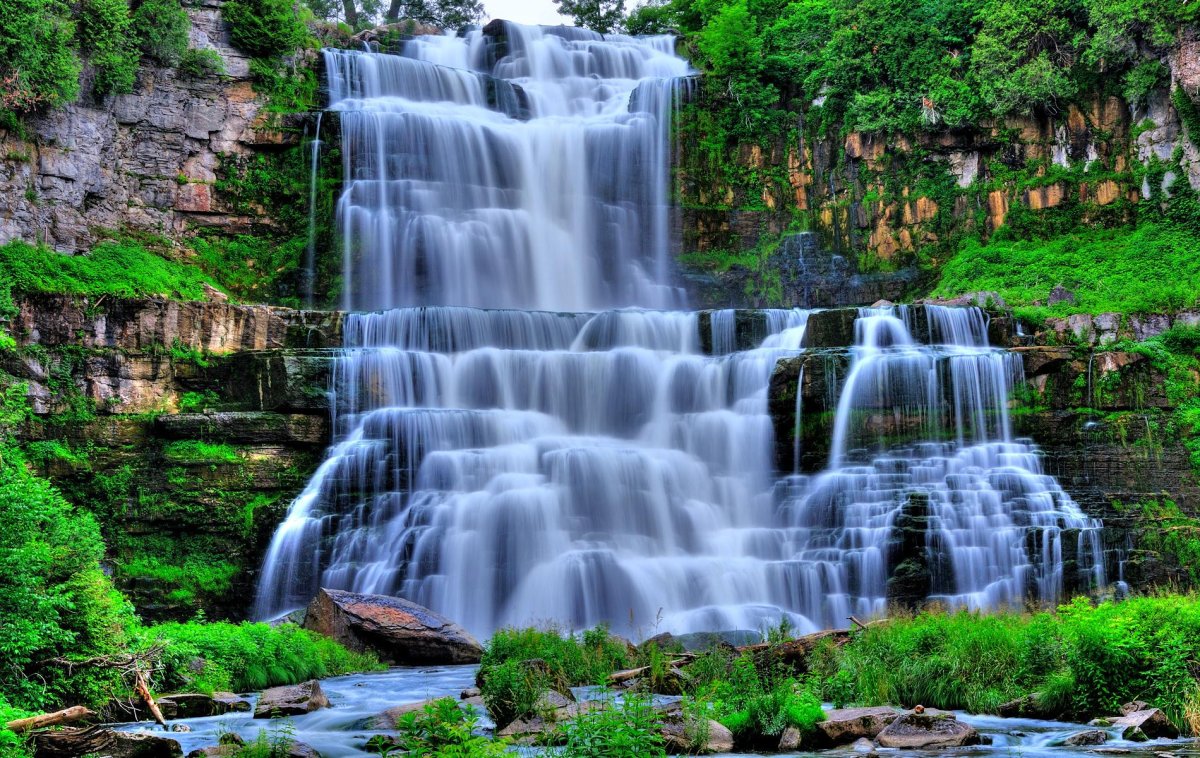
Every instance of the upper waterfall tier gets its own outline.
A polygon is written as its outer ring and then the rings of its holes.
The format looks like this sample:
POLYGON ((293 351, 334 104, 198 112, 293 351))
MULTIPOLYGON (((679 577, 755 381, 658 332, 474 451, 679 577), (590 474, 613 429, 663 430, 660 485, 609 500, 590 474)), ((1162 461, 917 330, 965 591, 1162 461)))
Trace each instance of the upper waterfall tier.
POLYGON ((337 212, 345 243, 344 283, 347 309, 366 310, 425 304, 582 311, 615 306, 669 307, 682 303, 682 293, 673 287, 668 227, 670 115, 689 65, 673 53, 673 37, 604 37, 582 30, 504 25, 501 38, 473 30, 462 37, 420 36, 406 43, 401 56, 342 50, 325 50, 331 108, 342 112, 342 144, 346 183, 337 212))

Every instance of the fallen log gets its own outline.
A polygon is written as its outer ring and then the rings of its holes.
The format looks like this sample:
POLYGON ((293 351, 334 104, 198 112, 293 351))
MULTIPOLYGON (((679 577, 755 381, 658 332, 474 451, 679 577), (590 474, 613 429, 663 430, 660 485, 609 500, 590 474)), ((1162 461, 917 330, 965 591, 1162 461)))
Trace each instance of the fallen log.
POLYGON ((3 728, 19 734, 46 727, 70 724, 98 716, 95 712, 83 706, 73 706, 56 712, 18 719, 7 722, 3 728))
POLYGON ((640 677, 650 670, 650 666, 639 667, 615 672, 609 675, 608 682, 614 684, 618 684, 640 677))
POLYGON ((166 721, 158 705, 149 690, 144 673, 139 667, 135 671, 135 690, 145 703, 154 717, 155 721, 165 728, 167 728, 166 721))

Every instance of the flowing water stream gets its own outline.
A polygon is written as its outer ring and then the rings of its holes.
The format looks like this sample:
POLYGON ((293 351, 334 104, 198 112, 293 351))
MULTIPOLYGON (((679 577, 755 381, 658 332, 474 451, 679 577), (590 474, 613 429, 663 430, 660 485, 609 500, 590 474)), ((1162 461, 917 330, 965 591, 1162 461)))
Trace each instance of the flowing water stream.
POLYGON ((501 625, 554 621, 573 629, 605 621, 624 634, 765 628, 785 620, 801 632, 845 624, 847 615, 877 615, 897 593, 889 581, 903 559, 904 525, 919 519, 926 595, 975 609, 1061 596, 1066 570, 1087 587, 1104 582, 1096 528, 1052 479, 1041 474, 1035 449, 1013 438, 1005 405, 1021 362, 988 344, 985 313, 929 306, 927 324, 916 329, 906 308, 861 310, 849 370, 839 385, 829 469, 817 476, 776 476, 766 391, 775 362, 803 350, 808 311, 767 310, 764 342, 740 351, 735 311, 713 311, 704 322, 684 305, 671 264, 669 189, 670 117, 690 73, 668 37, 634 38, 509 25, 459 37, 419 37, 398 55, 326 50, 331 109, 339 112, 346 180, 337 215, 345 239, 346 345, 334 369, 335 444, 271 542, 255 611, 265 618, 305 604, 319 586, 401 595, 443 613, 483 637, 501 625))

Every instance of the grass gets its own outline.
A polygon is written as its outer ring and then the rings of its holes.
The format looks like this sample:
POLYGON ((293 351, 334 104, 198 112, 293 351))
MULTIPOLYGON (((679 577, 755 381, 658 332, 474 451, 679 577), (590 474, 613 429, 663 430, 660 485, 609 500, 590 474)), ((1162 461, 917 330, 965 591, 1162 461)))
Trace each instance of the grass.
POLYGON ((231 581, 238 571, 238 567, 227 561, 214 558, 199 558, 191 555, 179 563, 169 563, 154 555, 137 555, 119 565, 119 572, 126 577, 150 580, 171 587, 166 596, 169 601, 186 604, 192 603, 200 596, 218 597, 227 594, 231 587, 231 581))
POLYGON ((184 691, 191 689, 202 692, 227 691, 242 692, 360 671, 380 670, 384 668, 373 655, 351 652, 332 640, 287 623, 274 628, 265 623, 190 622, 161 624, 144 630, 143 635, 150 640, 159 639, 167 643, 164 656, 165 671, 156 686, 159 691, 184 691))
POLYGON ((1181 225, 1164 222, 1122 228, 1084 230, 1047 240, 994 240, 987 245, 970 238, 944 266, 933 296, 948 297, 979 291, 997 291, 1007 303, 1026 317, 1109 312, 1131 313, 1170 312, 1200 304, 1200 257, 1195 256, 1200 237, 1181 225), (1062 303, 1051 307, 1045 305, 1051 289, 1060 284, 1075 295, 1077 304, 1062 303))
POLYGON ((50 293, 95 296, 105 295, 128 298, 157 296, 188 300, 205 300, 205 285, 218 287, 215 281, 195 267, 163 258, 136 244, 123 242, 112 242, 100 245, 87 255, 64 255, 45 247, 30 245, 23 242, 11 242, 0 247, 0 275, 14 293, 50 293))
POLYGON ((163 454, 167 461, 182 464, 237 464, 243 462, 235 446, 223 443, 212 443, 196 440, 180 440, 171 442, 164 446, 163 454))

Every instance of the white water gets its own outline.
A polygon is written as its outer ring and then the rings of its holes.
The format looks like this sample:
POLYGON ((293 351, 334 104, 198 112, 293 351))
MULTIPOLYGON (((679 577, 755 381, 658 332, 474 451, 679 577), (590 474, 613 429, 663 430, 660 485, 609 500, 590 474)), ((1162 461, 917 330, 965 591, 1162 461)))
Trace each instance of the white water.
POLYGON ((1005 402, 1020 361, 987 347, 985 316, 978 310, 933 308, 926 334, 914 335, 903 311, 863 311, 851 370, 840 388, 830 466, 822 476, 776 479, 766 392, 776 360, 802 349, 807 311, 766 311, 766 339, 759 349, 739 351, 736 312, 711 313, 712 356, 701 354, 697 314, 662 310, 597 310, 615 306, 670 307, 678 302, 669 267, 667 165, 670 107, 687 64, 673 55, 670 38, 634 39, 509 26, 506 51, 479 33, 409 42, 405 57, 327 50, 332 106, 341 111, 347 182, 338 215, 346 236, 347 305, 398 309, 350 315, 335 373, 336 443, 274 537, 264 565, 255 612, 262 618, 305 604, 319 586, 401 595, 443 613, 483 637, 501 625, 554 621, 575 628, 605 621, 624 633, 764 628, 786 618, 801 631, 846 624, 846 616, 880 614, 888 601, 887 577, 896 564, 894 523, 912 492, 928 495, 932 517, 926 545, 935 571, 931 592, 951 604, 991 608, 1031 597, 1053 602, 1064 586, 1063 533, 1069 529, 1090 581, 1103 581, 1094 529, 1052 479, 1040 474, 1034 449, 1012 439, 1005 402))

